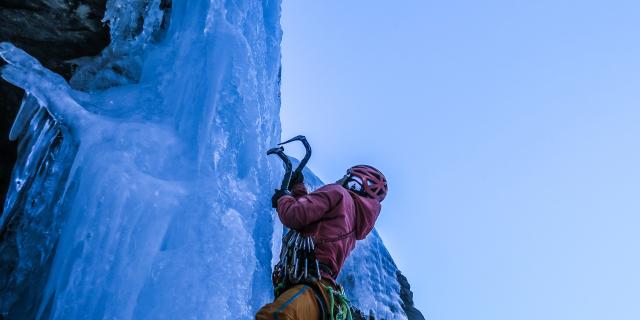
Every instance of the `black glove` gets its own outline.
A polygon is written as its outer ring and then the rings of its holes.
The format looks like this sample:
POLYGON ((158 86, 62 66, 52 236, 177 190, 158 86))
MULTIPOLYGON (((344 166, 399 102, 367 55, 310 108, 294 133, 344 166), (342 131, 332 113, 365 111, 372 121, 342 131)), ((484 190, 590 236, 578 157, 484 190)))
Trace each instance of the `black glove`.
POLYGON ((292 191, 293 186, 299 183, 303 183, 304 181, 304 177, 302 173, 303 172, 300 172, 294 171, 291 178, 288 186, 288 190, 292 191))
POLYGON ((280 198, 285 195, 290 195, 289 191, 276 189, 273 196, 272 197, 272 208, 277 208, 277 203, 280 198))

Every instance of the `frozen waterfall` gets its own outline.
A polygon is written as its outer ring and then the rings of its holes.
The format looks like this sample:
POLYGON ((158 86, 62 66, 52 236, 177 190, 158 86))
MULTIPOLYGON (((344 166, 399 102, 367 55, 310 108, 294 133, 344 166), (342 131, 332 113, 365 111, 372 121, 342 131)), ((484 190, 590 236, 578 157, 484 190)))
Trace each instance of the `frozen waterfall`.
MULTIPOLYGON (((2 68, 2 77, 27 92, 11 132, 11 138, 20 140, 19 157, 0 221, 0 314, 11 318, 76 319, 250 319, 259 307, 273 298, 270 278, 273 252, 278 250, 281 228, 270 205, 270 197, 283 172, 277 159, 265 156, 266 150, 280 141, 280 1, 150 0, 146 1, 109 0, 104 20, 110 23, 112 43, 99 56, 77 60, 78 68, 69 83, 8 42, 0 44, 0 55, 8 64, 2 68)), ((356 304, 378 316, 390 319, 404 319, 396 276, 397 268, 376 233, 359 245, 340 276, 356 304)))

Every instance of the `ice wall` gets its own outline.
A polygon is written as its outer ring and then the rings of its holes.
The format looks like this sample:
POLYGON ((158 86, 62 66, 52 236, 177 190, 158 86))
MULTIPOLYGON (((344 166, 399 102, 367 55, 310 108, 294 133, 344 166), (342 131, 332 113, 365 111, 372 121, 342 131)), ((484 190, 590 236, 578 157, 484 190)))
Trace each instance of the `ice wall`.
POLYGON ((279 88, 280 50, 279 1, 109 1, 105 18, 111 25, 112 43, 98 58, 78 60, 79 68, 70 85, 20 50, 4 42, 0 47, 0 54, 9 64, 2 68, 2 77, 28 92, 11 135, 21 140, 20 155, 0 223, 2 242, 0 246, 1 272, 0 313, 9 318, 98 319, 186 318, 205 319, 251 318, 255 309, 271 298, 270 277, 272 214, 269 198, 281 169, 277 162, 262 155, 279 140, 279 88))

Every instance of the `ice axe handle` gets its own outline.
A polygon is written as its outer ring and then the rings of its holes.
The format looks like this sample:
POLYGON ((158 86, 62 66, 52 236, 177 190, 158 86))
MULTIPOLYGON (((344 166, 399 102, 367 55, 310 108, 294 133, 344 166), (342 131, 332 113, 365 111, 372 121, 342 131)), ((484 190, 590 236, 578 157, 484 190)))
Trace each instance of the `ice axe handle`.
POLYGON ((295 141, 299 141, 304 144, 305 150, 305 155, 303 159, 302 159, 297 167, 294 172, 299 175, 300 174, 301 174, 304 168, 308 162, 312 154, 312 150, 310 145, 305 136, 303 135, 298 135, 288 140, 278 144, 280 146, 295 141))
POLYGON ((285 174, 281 186, 280 190, 285 191, 287 190, 292 174, 292 164, 290 160, 284 152, 284 148, 280 146, 281 147, 272 148, 267 151, 267 155, 275 154, 283 161, 285 169, 285 174))

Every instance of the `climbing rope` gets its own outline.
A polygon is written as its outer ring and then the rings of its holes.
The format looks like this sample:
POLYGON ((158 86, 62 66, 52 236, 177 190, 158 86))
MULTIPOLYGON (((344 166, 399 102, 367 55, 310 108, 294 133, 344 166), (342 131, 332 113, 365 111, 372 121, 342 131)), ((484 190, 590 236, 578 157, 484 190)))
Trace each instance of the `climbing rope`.
POLYGON ((343 288, 341 286, 339 291, 330 286, 320 283, 325 290, 328 291, 329 295, 330 304, 329 309, 329 319, 334 320, 352 320, 352 316, 349 299, 347 298, 343 288), (337 310, 334 314, 334 312, 337 308, 337 310))

